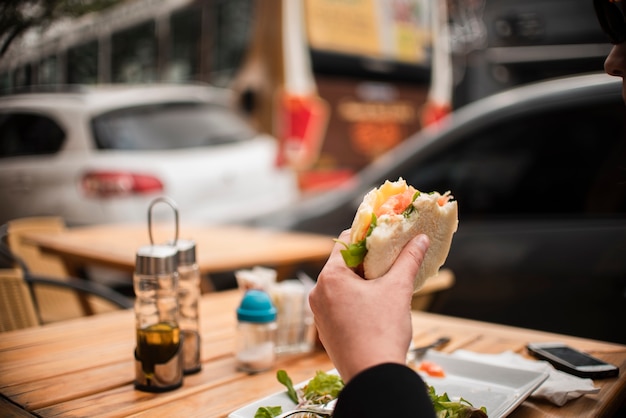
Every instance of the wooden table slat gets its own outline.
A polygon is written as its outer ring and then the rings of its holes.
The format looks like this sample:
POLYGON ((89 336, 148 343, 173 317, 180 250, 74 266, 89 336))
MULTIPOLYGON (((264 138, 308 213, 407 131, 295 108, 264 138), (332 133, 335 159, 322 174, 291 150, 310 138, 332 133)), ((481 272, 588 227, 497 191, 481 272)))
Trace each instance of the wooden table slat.
POLYGON ((34 417, 36 416, 20 407, 14 404, 14 403, 2 396, 0 396, 0 409, 3 418, 16 418, 34 417))

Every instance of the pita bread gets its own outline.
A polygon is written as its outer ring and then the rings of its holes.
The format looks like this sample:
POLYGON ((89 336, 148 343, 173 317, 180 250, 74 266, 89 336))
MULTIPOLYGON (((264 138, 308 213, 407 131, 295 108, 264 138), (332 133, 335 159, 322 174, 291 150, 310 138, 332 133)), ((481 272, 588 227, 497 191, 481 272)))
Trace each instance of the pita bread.
MULTIPOLYGON (((419 290, 428 278, 437 275, 440 268, 445 262, 451 246, 453 236, 457 229, 458 223, 458 206, 449 192, 442 194, 436 192, 428 193, 420 192, 412 204, 415 210, 398 214, 387 214, 379 215, 375 226, 365 240, 367 251, 363 260, 363 270, 365 279, 375 279, 387 273, 403 248, 411 239, 419 234, 426 234, 430 240, 430 246, 414 282, 414 291, 419 290)), ((381 200, 388 198, 389 191, 394 192, 404 190, 416 191, 401 178, 396 182, 386 182, 381 188, 375 189, 366 195, 357 212, 352 227, 363 230, 363 220, 372 219, 372 215, 381 204, 381 200), (380 191, 384 189, 386 196, 381 197, 380 191)), ((356 242, 358 237, 353 229, 351 236, 352 243, 356 242)))

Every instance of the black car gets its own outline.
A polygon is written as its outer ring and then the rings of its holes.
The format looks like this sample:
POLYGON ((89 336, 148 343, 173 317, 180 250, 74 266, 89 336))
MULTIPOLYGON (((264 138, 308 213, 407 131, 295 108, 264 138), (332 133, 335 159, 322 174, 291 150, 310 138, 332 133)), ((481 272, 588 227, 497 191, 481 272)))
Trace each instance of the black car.
POLYGON ((257 225, 338 235, 341 230, 348 228, 363 195, 384 182, 402 177, 421 191, 451 191, 459 203, 459 224, 446 265, 453 270, 457 283, 432 306, 434 312, 618 342, 626 343, 626 109, 621 98, 621 80, 601 73, 547 81, 502 92, 460 108, 438 126, 425 129, 373 163, 342 188, 301 201, 298 205, 256 221, 257 225))

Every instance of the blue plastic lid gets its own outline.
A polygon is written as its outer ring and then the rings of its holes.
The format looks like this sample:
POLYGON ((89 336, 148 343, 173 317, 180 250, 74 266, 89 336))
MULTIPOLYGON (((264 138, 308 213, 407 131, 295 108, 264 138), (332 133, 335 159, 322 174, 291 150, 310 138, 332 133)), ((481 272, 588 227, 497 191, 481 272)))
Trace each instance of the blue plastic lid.
POLYGON ((241 321, 257 323, 264 323, 274 321, 276 320, 276 309, 273 305, 270 297, 266 292, 258 290, 248 290, 245 294, 237 311, 237 318, 241 321))

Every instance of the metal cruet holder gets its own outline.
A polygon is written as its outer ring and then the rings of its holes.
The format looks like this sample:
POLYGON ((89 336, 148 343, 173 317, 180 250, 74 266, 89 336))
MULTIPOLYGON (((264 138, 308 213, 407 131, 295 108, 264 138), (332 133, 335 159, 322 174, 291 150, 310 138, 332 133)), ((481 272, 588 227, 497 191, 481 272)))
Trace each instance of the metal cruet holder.
POLYGON ((136 262, 133 284, 136 297, 135 306, 137 346, 135 352, 136 389, 152 392, 161 392, 176 389, 182 385, 183 371, 182 338, 178 321, 178 270, 177 249, 170 245, 154 245, 152 237, 152 209, 155 204, 161 202, 168 203, 174 210, 176 217, 176 241, 178 237, 178 210, 171 200, 164 198, 158 198, 151 203, 148 213, 148 224, 151 244, 137 249, 136 262))
MULTIPOLYGON (((199 331, 199 312, 200 282, 201 278, 199 267, 196 261, 196 245, 193 240, 179 239, 179 217, 176 205, 171 199, 163 197, 155 200, 152 205, 162 201, 166 203, 174 210, 176 223, 175 239, 167 241, 165 245, 174 246, 177 250, 178 288, 177 292, 178 304, 178 324, 182 333, 183 355, 183 371, 185 375, 197 373, 201 370, 201 361, 200 356, 201 348, 201 341, 199 331)), ((150 240, 153 244, 151 211, 148 217, 150 240)))

